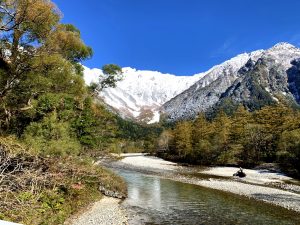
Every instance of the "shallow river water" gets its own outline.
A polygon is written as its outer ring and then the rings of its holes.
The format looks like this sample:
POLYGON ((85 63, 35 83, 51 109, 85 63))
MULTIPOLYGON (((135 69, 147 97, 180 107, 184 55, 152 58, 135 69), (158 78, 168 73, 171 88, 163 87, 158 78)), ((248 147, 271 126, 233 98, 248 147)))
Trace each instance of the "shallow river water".
POLYGON ((228 224, 271 225, 300 224, 300 214, 289 211, 285 209, 235 195, 201 187, 196 185, 187 184, 137 172, 118 169, 116 172, 125 179, 128 185, 128 197, 122 204, 129 214, 129 225, 142 224, 185 224, 189 225, 198 224, 207 224, 211 225, 224 224, 228 224))

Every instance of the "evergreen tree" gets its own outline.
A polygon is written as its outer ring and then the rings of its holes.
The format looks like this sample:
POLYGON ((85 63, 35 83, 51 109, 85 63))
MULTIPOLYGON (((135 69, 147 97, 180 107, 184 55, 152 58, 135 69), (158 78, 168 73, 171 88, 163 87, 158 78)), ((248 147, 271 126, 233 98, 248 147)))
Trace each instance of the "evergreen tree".
POLYGON ((92 52, 90 48, 84 44, 80 37, 80 32, 73 25, 59 24, 60 14, 55 5, 51 1, 45 0, 5 0, 0 2, 0 9, 1 13, 0 28, 2 32, 0 39, 1 54, 0 55, 0 115, 0 129, 3 131, 15 130, 16 123, 24 127, 33 119, 27 117, 27 111, 34 107, 34 101, 37 101, 40 96, 46 93, 61 93, 70 94, 78 99, 81 98, 85 91, 84 82, 81 76, 82 68, 79 62, 91 56, 92 52))

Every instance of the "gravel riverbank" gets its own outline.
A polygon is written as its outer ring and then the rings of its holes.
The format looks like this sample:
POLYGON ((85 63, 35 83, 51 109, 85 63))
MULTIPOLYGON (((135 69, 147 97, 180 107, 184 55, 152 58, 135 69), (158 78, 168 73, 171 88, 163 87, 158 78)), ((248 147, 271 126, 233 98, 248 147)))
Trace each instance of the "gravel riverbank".
POLYGON ((263 186, 259 186, 246 183, 242 183, 237 181, 225 181, 215 179, 203 180, 194 183, 206 187, 233 193, 236 194, 245 196, 259 200, 277 205, 295 211, 300 212, 300 195, 298 194, 283 190, 263 186))
POLYGON ((101 200, 95 203, 88 209, 83 213, 79 215, 75 216, 69 221, 64 224, 69 225, 127 225, 127 219, 126 212, 121 208, 119 204, 120 200, 115 198, 107 197, 104 196, 101 200))

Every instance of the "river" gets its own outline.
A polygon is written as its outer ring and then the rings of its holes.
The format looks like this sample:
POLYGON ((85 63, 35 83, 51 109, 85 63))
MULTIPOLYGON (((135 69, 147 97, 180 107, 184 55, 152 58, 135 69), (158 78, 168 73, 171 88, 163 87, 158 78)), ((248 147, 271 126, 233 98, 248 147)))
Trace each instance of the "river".
POLYGON ((280 207, 275 206, 232 194, 214 190, 194 185, 166 179, 156 176, 119 168, 114 170, 124 178, 128 185, 128 197, 122 204, 128 213, 130 225, 151 224, 185 224, 189 225, 198 224, 216 225, 221 224, 228 224, 271 225, 300 224, 300 217, 299 213, 293 212, 280 207))

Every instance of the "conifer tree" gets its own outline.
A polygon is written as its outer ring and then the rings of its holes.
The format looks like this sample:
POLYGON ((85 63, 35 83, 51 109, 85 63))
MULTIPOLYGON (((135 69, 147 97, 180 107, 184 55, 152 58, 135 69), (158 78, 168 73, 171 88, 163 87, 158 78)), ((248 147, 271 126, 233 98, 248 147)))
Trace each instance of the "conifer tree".
POLYGON ((182 159, 187 159, 187 156, 191 155, 193 149, 192 148, 192 126, 191 122, 185 121, 181 122, 179 122, 176 126, 174 130, 174 135, 176 146, 176 148, 178 152, 179 157, 184 158, 182 159))
POLYGON ((222 111, 217 114, 217 116, 213 122, 215 128, 214 132, 213 143, 213 158, 216 162, 220 161, 221 163, 225 163, 227 155, 227 151, 229 150, 229 146, 230 142, 229 142, 231 123, 230 118, 222 111))
POLYGON ((195 121, 194 120, 193 129, 193 136, 192 134, 193 140, 193 160, 202 164, 209 164, 211 161, 211 156, 212 146, 211 141, 212 135, 214 131, 214 128, 212 124, 206 120, 204 114, 199 114, 195 121))

